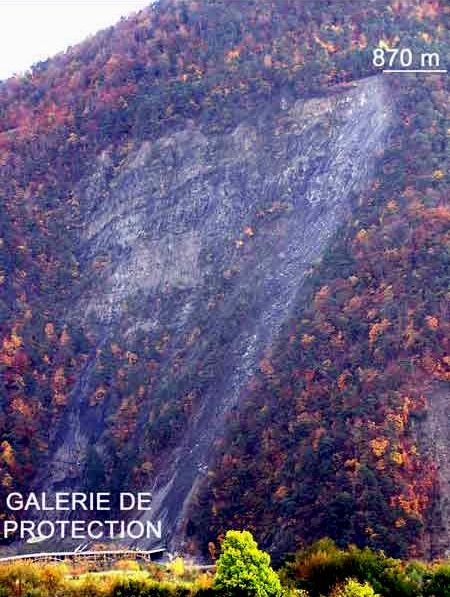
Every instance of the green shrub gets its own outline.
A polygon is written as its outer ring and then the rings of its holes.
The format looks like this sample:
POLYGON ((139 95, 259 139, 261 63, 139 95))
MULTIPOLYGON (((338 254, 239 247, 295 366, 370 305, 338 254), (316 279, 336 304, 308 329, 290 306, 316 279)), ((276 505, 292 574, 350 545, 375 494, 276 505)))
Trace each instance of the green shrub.
POLYGON ((424 591, 423 593, 424 597, 450 597, 450 564, 444 564, 439 566, 425 576, 424 583, 424 591))
POLYGON ((187 588, 166 583, 161 583, 130 578, 123 578, 116 583, 113 589, 111 597, 189 597, 191 592, 187 588))
POLYGON ((287 564, 282 572, 281 577, 287 583, 292 583, 299 588, 304 588, 314 597, 328 595, 335 586, 345 582, 350 577, 362 583, 367 582, 373 587, 376 593, 380 593, 384 597, 420 597, 420 582, 406 574, 401 561, 386 557, 382 552, 374 552, 368 548, 362 549, 351 547, 346 551, 340 549, 330 540, 326 539, 317 542, 311 547, 296 554, 294 561, 287 564))
POLYGON ((19 562, 3 566, 0 566, 0 596, 11 597, 18 594, 22 597, 63 597, 64 585, 64 577, 66 570, 65 566, 48 565, 41 567, 35 564, 19 562))
POLYGON ((172 573, 175 577, 183 577, 185 573, 185 567, 183 558, 179 557, 176 558, 176 559, 171 562, 170 566, 169 566, 172 573))
POLYGON ((102 579, 93 575, 88 575, 80 581, 74 581, 70 580, 66 583, 67 585, 65 590, 61 595, 61 597, 110 597, 111 593, 111 582, 107 579, 102 579))
POLYGON ((354 579, 348 579, 345 583, 336 587, 332 592, 331 597, 381 597, 378 595, 376 595, 373 589, 369 583, 365 583, 363 584, 354 579))

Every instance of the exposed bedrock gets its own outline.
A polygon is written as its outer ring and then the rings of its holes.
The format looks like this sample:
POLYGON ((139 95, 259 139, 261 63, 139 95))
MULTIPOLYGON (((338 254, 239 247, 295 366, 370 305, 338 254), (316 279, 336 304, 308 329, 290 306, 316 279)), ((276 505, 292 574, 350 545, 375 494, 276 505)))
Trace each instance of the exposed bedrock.
MULTIPOLYGON (((305 273, 324 252, 332 238, 351 212, 352 201, 370 184, 376 155, 387 145, 393 109, 382 77, 373 77, 337 94, 305 101, 282 97, 259 113, 246 117, 234 130, 224 135, 209 134, 190 121, 184 130, 162 137, 155 143, 144 142, 120 168, 112 168, 107 154, 100 155, 93 171, 77 188, 84 221, 77 250, 82 278, 81 290, 68 317, 83 320, 94 328, 102 342, 107 342, 119 326, 126 338, 160 329, 167 331, 170 337, 161 370, 161 385, 192 330, 199 328, 199 340, 183 352, 187 375, 200 390, 198 406, 174 444, 164 451, 150 489, 154 494, 153 519, 163 518, 167 542, 172 548, 181 545, 184 514, 195 485, 208 469, 214 439, 222 432, 225 414, 237 404, 248 379, 272 344, 301 293, 305 273), (198 384, 199 362, 207 372, 198 384), (92 274, 95 262, 103 263, 96 276, 92 274)), ((92 391, 93 358, 86 366, 73 388, 70 411, 55 435, 54 455, 38 483, 57 489, 83 487, 83 472, 74 475, 65 462, 84 462, 87 446, 95 444, 101 453, 107 426, 108 400, 99 408, 88 407, 88 397, 92 391)), ((146 405, 139 413, 135 442, 143 435, 148 414, 146 405)))

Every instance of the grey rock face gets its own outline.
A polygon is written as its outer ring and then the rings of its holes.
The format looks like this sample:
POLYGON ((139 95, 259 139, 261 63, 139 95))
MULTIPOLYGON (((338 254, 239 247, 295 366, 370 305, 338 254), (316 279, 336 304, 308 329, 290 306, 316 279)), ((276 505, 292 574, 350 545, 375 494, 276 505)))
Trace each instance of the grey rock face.
POLYGON ((450 461, 449 457, 450 449, 450 404, 448 386, 442 383, 435 386, 430 394, 427 417, 418 427, 416 431, 421 448, 437 464, 437 475, 439 483, 438 498, 434 506, 429 535, 430 540, 429 553, 432 558, 437 557, 443 553, 450 556, 450 461))
MULTIPOLYGON (((175 547, 182 543, 184 514, 193 490, 207 470, 214 439, 222 432, 225 414, 237 404, 248 380, 275 339, 301 291, 306 271, 323 253, 332 237, 349 214, 352 201, 370 182, 374 158, 385 145, 392 121, 392 106, 380 76, 362 81, 351 89, 329 97, 288 103, 286 99, 261 114, 253 114, 227 135, 210 135, 190 122, 185 130, 168 135, 151 144, 146 141, 115 171, 105 154, 99 158, 92 174, 76 188, 84 216, 79 251, 83 290, 68 317, 91 322, 105 343, 119 326, 131 340, 137 332, 167 329, 171 337, 162 370, 168 374, 183 344, 182 340, 197 328, 200 338, 184 351, 185 377, 199 392, 199 402, 183 431, 163 456, 164 464, 155 472, 151 490, 154 494, 153 519, 164 519, 168 545, 175 547), (91 274, 97 263, 101 264, 96 277, 91 274), (198 380, 199 368, 207 372, 198 380)), ((89 362, 73 390, 73 408, 59 432, 58 448, 47 471, 53 488, 82 486, 82 475, 71 477, 64 461, 83 461, 88 445, 95 443, 101 453, 108 412, 86 411, 93 365, 89 362)), ((135 442, 141 441, 148 412, 140 412, 135 442)))

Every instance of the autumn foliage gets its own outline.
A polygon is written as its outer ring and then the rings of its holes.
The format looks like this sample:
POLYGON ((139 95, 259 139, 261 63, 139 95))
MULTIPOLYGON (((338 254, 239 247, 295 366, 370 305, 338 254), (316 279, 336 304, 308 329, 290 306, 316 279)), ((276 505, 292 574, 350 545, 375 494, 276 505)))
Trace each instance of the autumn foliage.
MULTIPOLYGON (((153 390, 170 337, 163 331, 129 341, 120 331, 106 342, 87 320, 66 317, 69 308, 83 292, 77 246, 84 208, 75 189, 95 158, 105 153, 116 171, 138 144, 195 119, 209 133, 220 133, 283 89, 299 97, 334 92, 360 78, 375 74, 370 50, 382 40, 395 44, 398 40, 417 51, 444 45, 445 30, 437 25, 444 11, 444 2, 383 0, 367 3, 349 1, 229 0, 225 3, 204 0, 172 3, 162 1, 47 62, 35 65, 28 73, 0 84, 0 494, 28 485, 46 458, 54 429, 70 411, 80 376, 91 366, 92 382, 84 411, 98 412, 109 402, 108 437, 111 456, 103 471, 110 484, 128 478, 139 487, 153 472, 164 449, 182 433, 202 399, 199 390, 183 385, 155 398, 153 390), (137 450, 133 436, 143 404, 149 410, 144 444, 137 450)), ((199 517, 191 524, 197 542, 205 548, 232 522, 257 530, 262 546, 272 541, 291 546, 324 535, 384 548, 396 554, 423 554, 425 532, 437 476, 431 456, 419 444, 413 429, 426 414, 434 384, 449 381, 447 289, 449 216, 444 112, 448 89, 442 77, 424 80, 417 78, 389 81, 399 106, 398 126, 388 151, 380 157, 372 190, 358 199, 353 218, 322 262, 310 274, 308 300, 301 304, 274 352, 261 361, 260 371, 250 383, 246 405, 230 420, 228 437, 218 442, 216 464, 204 494, 199 494, 199 517), (282 538, 272 534, 282 520, 282 538), (352 521, 344 530, 342 519, 352 521)), ((256 232, 247 225, 240 236, 249 240, 256 232)), ((194 328, 185 345, 196 342, 200 331, 194 328)), ((100 261, 93 265, 92 277, 105 265, 100 261)), ((284 209, 280 198, 272 210, 284 209)))

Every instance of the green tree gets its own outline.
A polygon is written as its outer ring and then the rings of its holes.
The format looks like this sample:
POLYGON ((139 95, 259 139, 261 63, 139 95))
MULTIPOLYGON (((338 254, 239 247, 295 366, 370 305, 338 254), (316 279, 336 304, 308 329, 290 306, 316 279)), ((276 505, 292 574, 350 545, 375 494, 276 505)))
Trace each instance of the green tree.
POLYGON ((348 579, 344 584, 335 588, 332 593, 332 597, 379 597, 368 582, 363 584, 354 579, 348 579))
POLYGON ((270 556, 259 549, 250 532, 246 531, 228 531, 222 546, 222 552, 217 563, 217 570, 213 587, 226 597, 250 596, 263 597, 279 597, 282 593, 281 584, 277 574, 270 566, 270 556))

